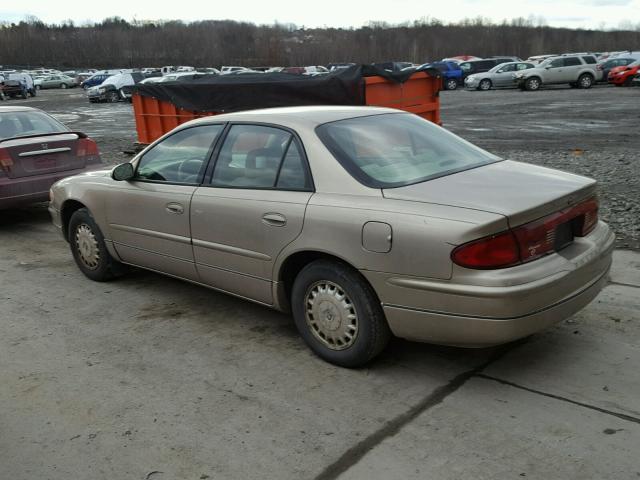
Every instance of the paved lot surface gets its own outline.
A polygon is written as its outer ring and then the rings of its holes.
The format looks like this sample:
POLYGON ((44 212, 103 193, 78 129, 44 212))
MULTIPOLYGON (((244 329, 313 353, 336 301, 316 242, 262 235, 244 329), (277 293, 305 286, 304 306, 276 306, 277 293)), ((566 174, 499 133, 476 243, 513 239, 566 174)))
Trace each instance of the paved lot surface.
MULTIPOLYGON (((298 337, 290 317, 212 291, 143 271, 110 283, 91 283, 74 266, 68 247, 50 223, 44 206, 0 214, 0 479, 22 480, 115 479, 380 479, 400 478, 469 479, 524 478, 547 479, 637 479, 640 475, 640 376, 640 253, 617 250, 610 284, 590 306, 568 321, 522 342, 494 349, 468 350, 423 345, 397 340, 366 370, 344 370, 315 359, 298 337)), ((129 105, 87 105, 85 112, 61 113, 93 135, 109 139, 102 147, 112 162, 120 156, 106 148, 132 141, 131 132, 116 138, 110 131, 121 127, 129 105), (122 114, 119 121, 111 114, 113 107, 122 114)), ((463 112, 452 114, 448 105, 443 115, 460 134, 465 130, 463 112)), ((477 99, 475 92, 447 92, 442 98, 477 99)), ((624 149, 620 156, 636 162, 624 149)), ((582 132, 585 144, 595 140, 582 132)), ((521 92, 489 92, 514 96, 521 92)))

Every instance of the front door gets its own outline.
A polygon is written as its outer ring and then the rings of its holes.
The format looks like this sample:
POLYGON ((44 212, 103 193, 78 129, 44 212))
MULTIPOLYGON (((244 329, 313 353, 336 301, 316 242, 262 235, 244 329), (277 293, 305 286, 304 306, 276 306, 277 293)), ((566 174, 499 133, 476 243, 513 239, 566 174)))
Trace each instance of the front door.
POLYGON ((282 249, 300 234, 307 204, 313 192, 311 177, 301 144, 292 132, 279 128, 261 125, 236 124, 231 126, 220 150, 210 183, 197 189, 193 197, 191 211, 191 230, 196 266, 202 282, 219 289, 267 304, 272 304, 272 277, 274 261, 282 249))
POLYGON ((128 182, 114 182, 118 192, 107 196, 106 205, 107 219, 114 247, 123 261, 146 268, 192 280, 198 279, 194 263, 190 227, 190 212, 191 198, 202 178, 216 138, 223 129, 223 125, 204 125, 184 129, 166 138, 146 152, 137 162, 135 179, 128 182))
POLYGON ((513 85, 513 73, 515 70, 516 64, 510 63, 512 64, 507 64, 502 67, 494 74, 493 79, 493 86, 509 86, 513 85))

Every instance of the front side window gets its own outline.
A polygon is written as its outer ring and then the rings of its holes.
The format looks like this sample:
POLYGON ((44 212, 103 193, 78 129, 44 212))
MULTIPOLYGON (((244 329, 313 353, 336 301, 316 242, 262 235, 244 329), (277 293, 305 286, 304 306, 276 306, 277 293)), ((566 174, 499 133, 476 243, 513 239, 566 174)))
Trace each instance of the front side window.
POLYGON ((549 66, 552 68, 556 68, 563 67, 564 65, 564 59, 560 58, 559 58, 550 62, 549 66))
POLYGON ((469 63, 465 63, 467 62, 463 63, 462 63, 459 65, 461 70, 462 70, 465 72, 471 71, 472 69, 472 65, 469 63))
POLYGON ((517 65, 517 70, 523 70, 535 67, 531 64, 524 63, 520 63, 518 64, 517 65))
POLYGON ((316 130, 318 136, 336 158, 351 175, 365 185, 374 188, 389 188, 413 184, 501 160, 439 127, 415 115, 394 113, 347 119, 320 125, 316 130))
POLYGON ((506 64, 499 68, 499 71, 503 73, 506 72, 511 72, 515 70, 516 65, 514 64, 506 64))
POLYGON ((157 144, 144 154, 137 166, 136 179, 158 182, 183 183, 197 183, 209 157, 215 140, 223 129, 223 125, 203 125, 182 130, 170 136, 157 144))
POLYGON ((245 188, 299 190, 309 189, 310 183, 303 157, 299 146, 292 134, 285 130, 278 128, 256 125, 233 125, 229 131, 218 157, 214 170, 211 186, 218 187, 245 188))

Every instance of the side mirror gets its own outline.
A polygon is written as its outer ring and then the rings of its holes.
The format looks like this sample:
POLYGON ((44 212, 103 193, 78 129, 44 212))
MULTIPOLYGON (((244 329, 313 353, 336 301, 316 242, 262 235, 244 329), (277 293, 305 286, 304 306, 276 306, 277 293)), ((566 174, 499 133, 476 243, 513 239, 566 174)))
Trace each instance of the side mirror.
POLYGON ((135 174, 134 168, 131 163, 124 163, 115 167, 112 171, 111 176, 114 180, 119 181, 127 181, 133 179, 135 174))

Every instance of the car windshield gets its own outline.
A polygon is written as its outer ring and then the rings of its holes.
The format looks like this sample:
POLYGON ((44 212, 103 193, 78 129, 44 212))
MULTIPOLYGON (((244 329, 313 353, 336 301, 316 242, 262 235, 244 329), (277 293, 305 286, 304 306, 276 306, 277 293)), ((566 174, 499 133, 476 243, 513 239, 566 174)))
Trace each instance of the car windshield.
POLYGON ((0 113, 0 140, 16 137, 46 133, 61 133, 70 131, 65 126, 43 112, 33 111, 18 111, 16 112, 6 112, 0 113))
POLYGON ((399 113, 390 113, 342 120, 321 125, 316 130, 321 140, 349 173, 364 185, 375 188, 390 188, 413 184, 502 160, 465 141, 451 133, 415 115, 399 113))

